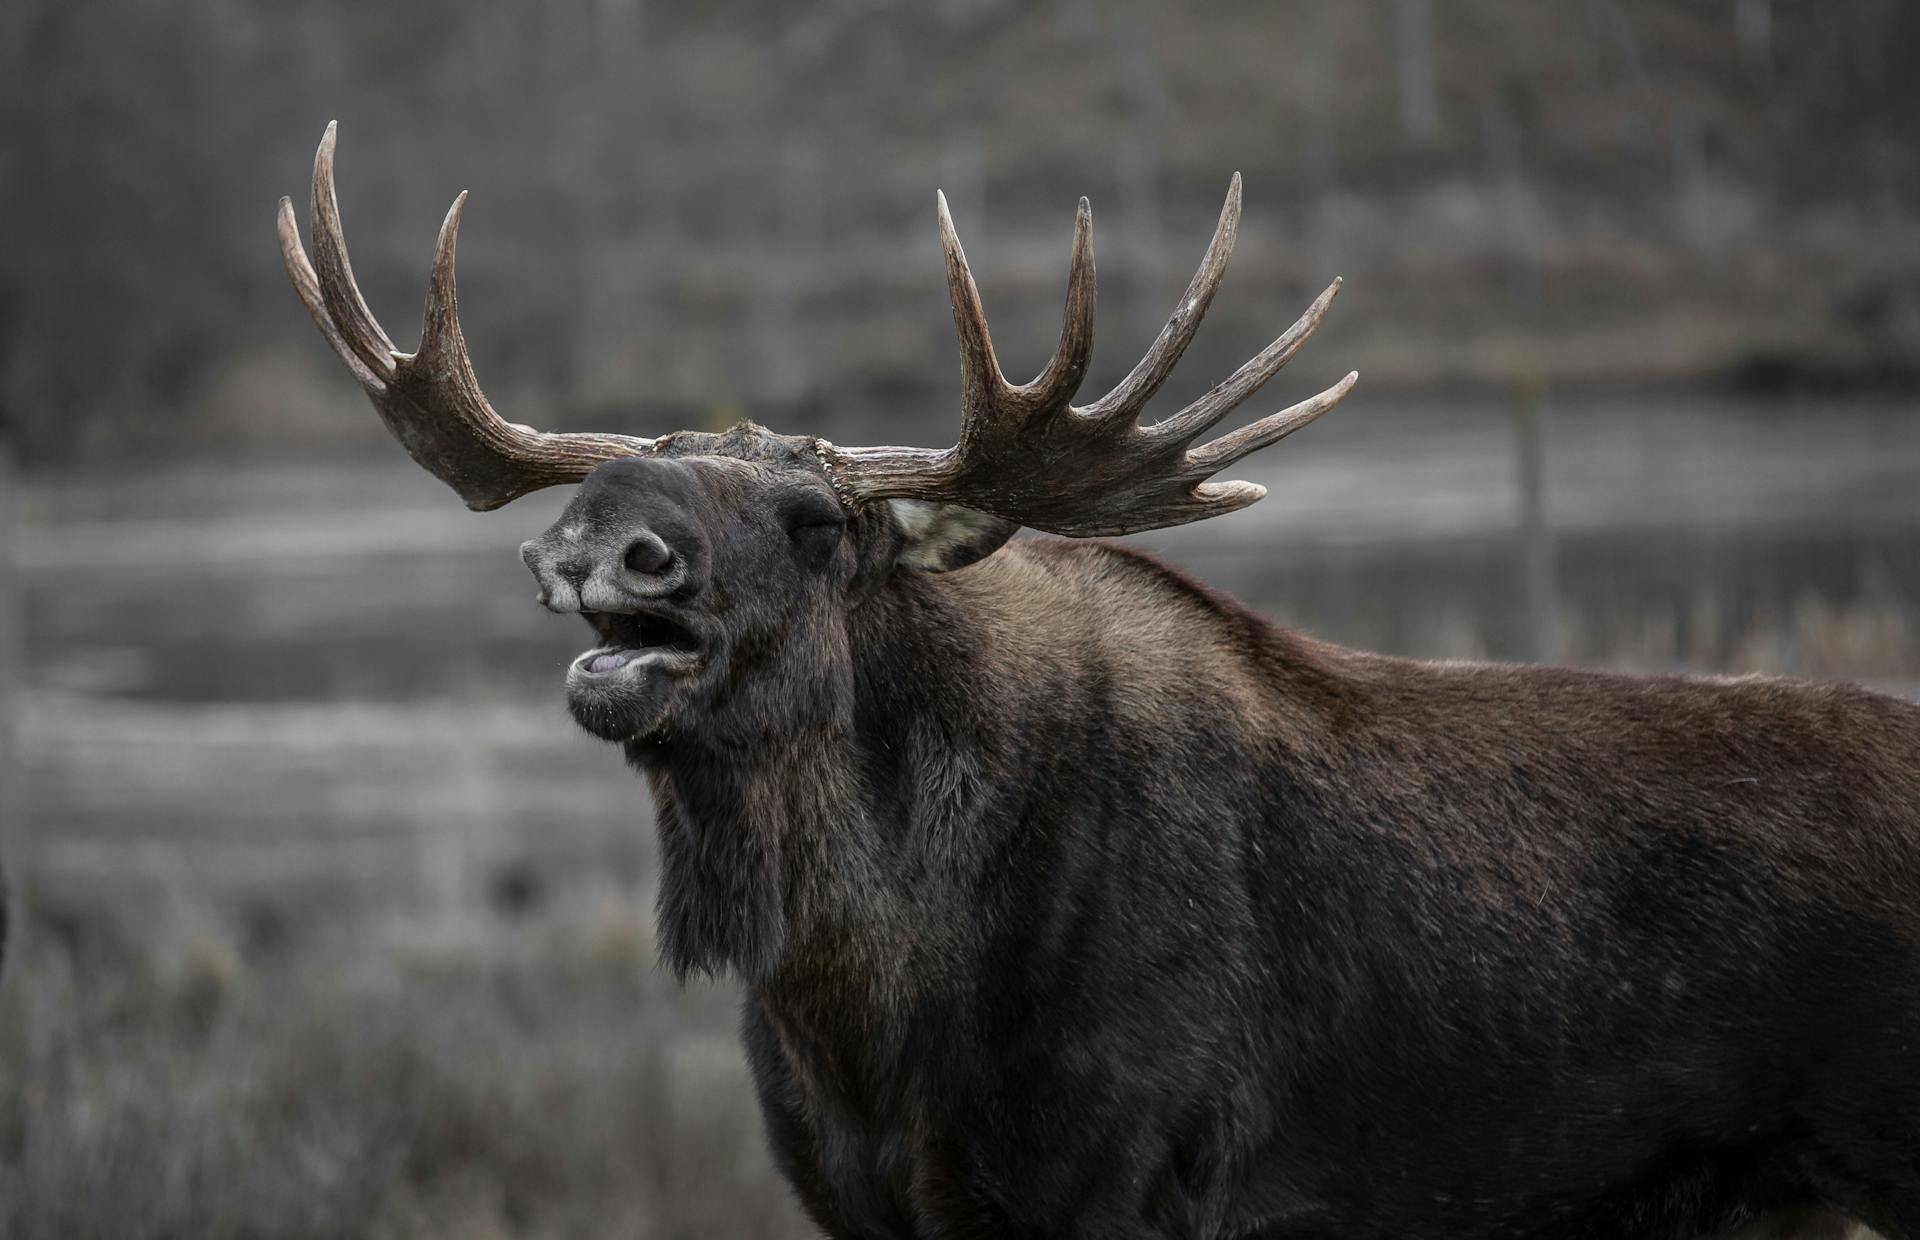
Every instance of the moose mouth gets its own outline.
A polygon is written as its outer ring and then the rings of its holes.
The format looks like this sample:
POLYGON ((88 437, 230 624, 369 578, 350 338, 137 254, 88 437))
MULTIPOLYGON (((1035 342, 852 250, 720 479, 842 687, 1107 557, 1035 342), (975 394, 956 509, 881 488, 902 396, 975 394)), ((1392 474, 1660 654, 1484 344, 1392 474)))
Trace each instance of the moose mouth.
POLYGON ((623 613, 597 612, 586 615, 602 644, 578 656, 570 669, 570 676, 595 679, 635 673, 642 669, 689 670, 698 664, 704 643, 683 621, 661 613, 623 613))

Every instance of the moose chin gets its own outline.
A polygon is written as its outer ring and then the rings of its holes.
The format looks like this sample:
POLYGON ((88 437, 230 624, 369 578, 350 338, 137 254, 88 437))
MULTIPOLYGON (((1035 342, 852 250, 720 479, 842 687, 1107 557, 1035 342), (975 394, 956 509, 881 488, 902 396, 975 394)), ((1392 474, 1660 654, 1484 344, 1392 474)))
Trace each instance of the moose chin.
POLYGON ((499 418, 480 393, 456 318, 453 256, 464 194, 441 230, 418 352, 397 352, 354 286, 334 201, 331 127, 314 164, 310 262, 284 199, 279 228, 290 278, 315 321, 413 458, 482 509, 550 484, 579 483, 561 518, 522 549, 546 608, 586 619, 592 644, 567 670, 566 696, 580 725, 623 749, 651 786, 660 840, 659 944, 673 970, 738 978, 744 1036, 774 1159, 817 1224, 833 1237, 1694 1238, 1767 1222, 1826 1236, 1858 1223, 1920 1240, 1920 708, 1847 685, 1412 662, 1342 649, 1287 631, 1111 536, 1228 514, 1265 493, 1213 475, 1330 410, 1353 380, 1212 439, 1209 434, 1298 350, 1329 307, 1337 281, 1271 346, 1186 408, 1148 424, 1140 416, 1189 343, 1219 284, 1240 220, 1237 176, 1194 280, 1140 363, 1108 394, 1076 406, 1091 348, 1095 281, 1088 205, 1074 223, 1063 333, 1032 383, 1007 382, 943 201, 938 220, 964 370, 960 434, 950 449, 846 446, 743 424, 723 434, 543 434, 499 418))

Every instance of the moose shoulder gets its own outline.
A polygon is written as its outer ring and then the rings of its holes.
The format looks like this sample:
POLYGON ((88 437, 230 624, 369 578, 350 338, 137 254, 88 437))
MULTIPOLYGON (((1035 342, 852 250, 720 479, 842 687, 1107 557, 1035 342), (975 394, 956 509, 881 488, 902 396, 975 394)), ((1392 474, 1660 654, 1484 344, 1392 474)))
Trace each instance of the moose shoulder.
POLYGON ((290 275, 316 321, 413 456, 481 508, 560 481, 582 483, 558 522, 522 550, 550 610, 584 615, 596 641, 568 670, 567 701, 585 729, 622 747, 652 785, 661 833, 661 950, 674 969, 738 975, 746 1043, 776 1160, 817 1222, 834 1237, 1695 1237, 1769 1217, 1863 1220, 1896 1238, 1920 1235, 1920 708, 1850 687, 1769 679, 1633 678, 1560 669, 1421 664, 1348 651, 1284 631, 1154 559, 1114 543, 1011 536, 1020 525, 1072 535, 1123 533, 1207 517, 1255 502, 1262 491, 1212 473, 1319 417, 1353 381, 1209 442, 1205 435, 1304 342, 1335 290, 1242 370, 1162 422, 1138 421, 1205 313, 1238 228, 1238 179, 1200 269, 1158 340, 1113 393, 1075 407, 1092 335, 1091 218, 1081 204, 1061 344, 1039 379, 1019 387, 1001 377, 959 241, 940 214, 965 378, 960 440, 952 449, 854 448, 742 426, 722 435, 546 435, 500 420, 479 393, 454 314, 453 247, 460 203, 442 233, 420 352, 397 354, 354 288, 333 202, 331 128, 316 161, 312 264, 283 202, 281 232, 290 275))

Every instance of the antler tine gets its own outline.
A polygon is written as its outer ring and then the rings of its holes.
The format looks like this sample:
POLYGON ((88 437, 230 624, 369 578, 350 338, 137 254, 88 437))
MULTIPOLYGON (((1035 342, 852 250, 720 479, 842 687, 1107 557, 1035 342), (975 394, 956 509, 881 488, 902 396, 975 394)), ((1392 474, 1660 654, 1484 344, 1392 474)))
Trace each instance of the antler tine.
POLYGON ((1357 371, 1351 371, 1334 385, 1315 396, 1188 451, 1186 460, 1203 475, 1210 475, 1256 450, 1269 446, 1311 423, 1338 404, 1358 381, 1357 371))
POLYGON ((1160 333, 1136 367, 1108 394, 1081 410, 1083 415, 1101 421, 1132 422, 1159 390, 1193 338, 1221 282, 1237 237, 1242 201, 1242 179, 1237 171, 1233 176, 1214 233, 1192 279, 1160 333))
POLYGON ((330 121, 316 153, 312 181, 310 230, 314 241, 315 267, 328 311, 343 338, 371 371, 383 378, 392 377, 394 346, 371 312, 355 282, 345 245, 335 190, 333 169, 338 123, 330 121))
POLYGON ((936 191, 940 236, 946 264, 950 298, 962 358, 964 406, 968 419, 991 415, 1013 390, 1003 374, 993 351, 987 321, 976 284, 955 229, 943 191, 936 191))
POLYGON ((332 166, 337 129, 330 123, 316 155, 313 186, 312 227, 317 264, 310 261, 300 241, 290 200, 281 199, 277 229, 290 281, 322 333, 364 387, 383 422, 417 462, 454 489, 473 510, 491 509, 541 487, 580 480, 603 460, 655 451, 655 440, 611 434, 545 434, 501 418, 488 403, 476 379, 459 324, 454 270, 458 231, 467 195, 456 198, 440 231, 425 310, 420 350, 410 355, 397 351, 374 319, 352 277, 334 197, 332 166))
POLYGON ((1204 433, 1271 379, 1299 349, 1318 326, 1343 282, 1337 276, 1287 331, 1226 379, 1182 410, 1148 429, 1148 434, 1155 439, 1185 443, 1204 433))
POLYGON ((1019 390, 1034 412, 1066 409, 1086 375, 1093 342, 1096 294, 1096 278, 1092 242, 1091 210, 1089 200, 1082 196, 1077 208, 1063 324, 1060 339, 1049 363, 1035 380, 1019 390))
POLYGON ((460 396, 460 408, 485 412, 475 420, 483 431, 505 423, 490 407, 476 379, 459 320, 455 270, 458 233, 468 195, 463 190, 452 203, 438 235, 423 319, 421 341, 409 368, 446 378, 454 384, 460 396))
POLYGON ((385 391, 384 381, 372 372, 343 336, 328 312, 317 275, 300 241, 294 209, 290 197, 283 196, 279 201, 277 227, 285 268, 296 292, 325 339, 361 384, 372 394, 379 394, 385 391))
MULTIPOLYGON (((1258 449, 1271 445, 1312 422, 1338 404, 1357 382, 1358 372, 1349 372, 1339 383, 1313 397, 1184 454, 1191 473, 1204 478, 1258 449)), ((1191 494, 1197 508, 1187 521, 1221 515, 1252 505, 1267 494, 1267 487, 1242 479, 1222 482, 1206 481, 1194 485, 1191 494)))

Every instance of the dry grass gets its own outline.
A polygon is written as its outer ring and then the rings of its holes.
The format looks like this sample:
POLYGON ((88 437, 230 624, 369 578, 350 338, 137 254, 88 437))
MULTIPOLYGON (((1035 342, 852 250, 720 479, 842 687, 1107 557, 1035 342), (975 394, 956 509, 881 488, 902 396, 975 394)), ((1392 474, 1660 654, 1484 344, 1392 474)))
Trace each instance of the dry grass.
POLYGON ((0 990, 0 1233, 20 1240, 148 1237, 695 1236, 783 1237, 810 1234, 770 1166, 731 1026, 730 995, 706 990, 683 995, 655 972, 643 906, 605 897, 509 930, 497 923, 453 942, 428 941, 400 922, 265 951, 227 935, 125 924, 103 932, 97 908, 78 938, 56 917, 38 922, 0 990))
POLYGON ((1559 637, 1561 658, 1637 671, 1683 668, 1732 674, 1759 673, 1901 685, 1920 681, 1920 629, 1911 604, 1884 593, 1839 603, 1809 592, 1780 611, 1743 617, 1740 623, 1729 622, 1711 605, 1696 604, 1684 609, 1645 608, 1603 626, 1562 622, 1559 637))

